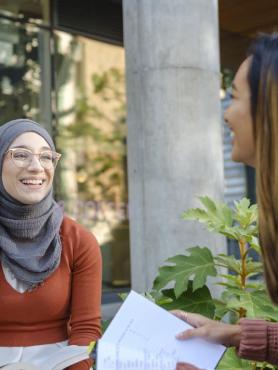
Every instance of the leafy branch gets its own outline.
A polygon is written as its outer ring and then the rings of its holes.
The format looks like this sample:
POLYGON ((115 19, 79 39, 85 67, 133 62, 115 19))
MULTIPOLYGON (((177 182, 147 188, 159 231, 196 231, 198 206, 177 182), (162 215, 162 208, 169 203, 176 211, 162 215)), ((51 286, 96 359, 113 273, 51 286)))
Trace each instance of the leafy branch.
MULTIPOLYGON (((187 311, 200 313, 208 317, 220 320, 224 318, 232 323, 237 321, 240 317, 258 318, 271 321, 278 322, 278 308, 273 305, 267 294, 265 284, 262 278, 263 267, 261 262, 254 260, 250 251, 255 251, 260 259, 261 252, 258 240, 258 214, 257 205, 251 205, 249 200, 245 198, 234 204, 234 209, 229 208, 225 203, 217 203, 207 196, 199 198, 203 207, 186 210, 183 215, 184 219, 203 223, 209 231, 218 233, 238 242, 239 259, 232 255, 228 256, 224 254, 213 255, 208 247, 202 247, 198 246, 187 248, 185 254, 173 256, 165 261, 165 265, 159 268, 158 275, 154 281, 153 289, 149 294, 155 302, 167 309, 182 309, 187 311), (223 289, 220 299, 213 298, 207 285, 208 276, 220 278, 217 282, 223 289), (222 272, 217 274, 217 268, 222 268, 222 272), (223 274, 223 268, 228 272, 223 274)), ((278 369, 269 364, 249 361, 238 358, 233 348, 229 348, 219 364, 218 370, 245 369, 253 370, 260 369, 278 369)))

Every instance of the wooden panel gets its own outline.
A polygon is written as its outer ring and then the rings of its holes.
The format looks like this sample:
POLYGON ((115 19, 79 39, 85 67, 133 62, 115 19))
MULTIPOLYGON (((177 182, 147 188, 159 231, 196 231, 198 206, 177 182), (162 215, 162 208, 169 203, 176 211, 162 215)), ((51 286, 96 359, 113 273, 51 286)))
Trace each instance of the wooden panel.
POLYGON ((253 35, 259 31, 271 32, 278 29, 278 0, 219 0, 219 6, 220 28, 227 31, 244 34, 245 35, 253 35))
POLYGON ((226 31, 220 30, 220 52, 221 68, 229 68, 235 72, 240 64, 246 57, 248 48, 251 42, 251 39, 242 35, 228 32, 226 31))

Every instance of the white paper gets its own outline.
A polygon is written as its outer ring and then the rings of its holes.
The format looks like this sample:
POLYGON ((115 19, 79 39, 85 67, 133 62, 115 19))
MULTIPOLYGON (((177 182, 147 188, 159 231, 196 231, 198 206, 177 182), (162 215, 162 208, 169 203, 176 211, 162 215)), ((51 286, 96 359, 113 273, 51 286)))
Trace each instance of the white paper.
POLYGON ((147 370, 174 370, 176 366, 176 363, 174 359, 170 357, 162 356, 156 354, 152 354, 148 351, 142 349, 130 348, 122 346, 117 346, 114 344, 101 340, 98 344, 97 369, 108 370, 117 370, 121 369, 132 370, 138 370, 142 369, 147 370))
POLYGON ((99 339, 97 354, 97 370, 120 370, 124 369, 133 370, 139 370, 143 369, 154 370, 158 369, 169 370, 174 370, 177 362, 188 362, 202 369, 211 370, 215 369, 226 348, 224 346, 210 343, 204 340, 197 338, 181 341, 176 339, 175 335, 185 330, 191 326, 137 293, 131 291, 118 312, 100 340, 99 339), (161 361, 160 368, 157 364, 161 361), (128 362, 131 367, 127 366, 128 362))

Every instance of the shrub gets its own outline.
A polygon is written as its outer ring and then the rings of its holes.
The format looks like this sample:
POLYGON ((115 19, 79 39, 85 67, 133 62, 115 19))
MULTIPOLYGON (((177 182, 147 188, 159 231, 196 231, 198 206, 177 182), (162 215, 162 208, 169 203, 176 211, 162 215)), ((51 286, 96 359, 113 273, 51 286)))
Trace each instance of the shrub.
MULTIPOLYGON (((255 261, 253 256, 255 251, 260 258, 261 252, 258 239, 257 205, 250 205, 250 201, 245 198, 235 204, 235 208, 231 209, 225 203, 216 203, 208 197, 200 197, 203 208, 190 209, 183 214, 183 219, 198 221, 204 224, 209 231, 218 233, 226 237, 237 241, 239 258, 233 255, 228 256, 224 254, 213 255, 210 249, 206 246, 196 246, 186 249, 185 254, 177 255, 168 259, 165 265, 159 268, 159 272, 154 282, 152 291, 147 295, 159 305, 169 310, 178 309, 198 313, 217 320, 223 319, 235 324, 241 317, 258 318, 273 321, 278 321, 278 308, 273 305, 268 296, 263 278, 263 267, 261 261, 255 261), (218 278, 217 283, 223 287, 221 298, 213 298, 207 284, 207 280, 209 276, 218 278)), ((255 363, 251 361, 242 360, 237 357, 234 348, 229 348, 218 365, 217 370, 238 369, 278 369, 278 368, 266 363, 255 363)))

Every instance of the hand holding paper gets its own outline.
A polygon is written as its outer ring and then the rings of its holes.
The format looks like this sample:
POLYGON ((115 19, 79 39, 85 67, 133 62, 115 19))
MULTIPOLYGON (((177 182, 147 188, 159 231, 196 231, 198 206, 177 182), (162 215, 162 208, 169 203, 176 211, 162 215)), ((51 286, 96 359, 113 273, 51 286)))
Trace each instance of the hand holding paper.
POLYGON ((183 362, 190 363, 201 369, 212 370, 215 368, 225 350, 224 346, 207 342, 203 339, 197 338, 181 341, 175 338, 176 334, 192 327, 191 326, 155 304, 138 294, 132 291, 126 299, 110 325, 98 343, 97 358, 97 370, 117 370, 121 368, 125 368, 131 370, 139 370, 143 369, 156 370, 175 370, 177 362, 183 362))
POLYGON ((234 324, 233 325, 209 319, 199 314, 189 313, 179 310, 175 310, 171 312, 177 317, 186 322, 194 327, 194 328, 181 332, 176 335, 176 338, 183 340, 196 337, 203 338, 209 341, 216 343, 221 343, 228 346, 232 346, 236 347, 239 346, 241 334, 241 326, 234 324))

